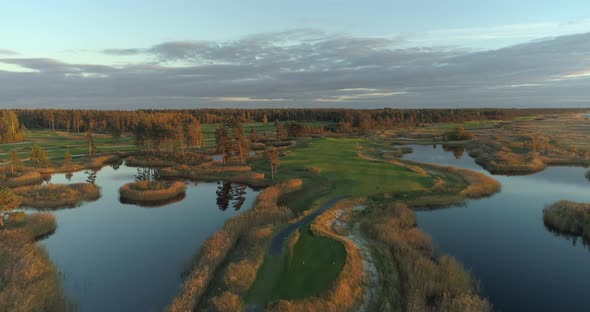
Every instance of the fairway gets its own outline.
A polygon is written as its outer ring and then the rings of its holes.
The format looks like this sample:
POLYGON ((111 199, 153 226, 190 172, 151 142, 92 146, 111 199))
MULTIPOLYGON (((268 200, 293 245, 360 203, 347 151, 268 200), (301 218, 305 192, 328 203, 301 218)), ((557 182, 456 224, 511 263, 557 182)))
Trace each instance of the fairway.
MULTIPOLYGON (((323 138, 312 140, 305 146, 294 149, 281 159, 280 175, 284 178, 292 176, 301 176, 302 170, 320 172, 307 177, 305 188, 309 190, 298 193, 299 197, 290 196, 283 199, 283 203, 298 212, 318 206, 331 199, 341 196, 359 197, 383 193, 398 194, 409 192, 427 191, 434 183, 433 178, 412 171, 405 167, 384 162, 359 157, 358 152, 368 140, 347 138, 323 138), (307 207, 299 207, 305 203, 307 207)), ((320 294, 328 290, 334 281, 338 277, 346 259, 346 251, 341 243, 329 238, 315 236, 307 225, 300 228, 300 237, 294 247, 290 260, 285 250, 281 256, 267 255, 263 264, 258 272, 257 278, 246 298, 247 303, 265 304, 280 299, 299 299, 320 294)))
POLYGON ((299 171, 305 168, 318 168, 320 171, 319 175, 330 180, 333 184, 333 188, 328 197, 333 197, 345 195, 356 196, 363 196, 382 193, 396 193, 421 191, 429 188, 435 183, 431 177, 421 175, 404 167, 384 162, 371 160, 359 157, 358 152, 360 147, 368 141, 364 139, 340 138, 323 138, 312 140, 307 147, 298 148, 289 153, 282 161, 280 171, 299 171))

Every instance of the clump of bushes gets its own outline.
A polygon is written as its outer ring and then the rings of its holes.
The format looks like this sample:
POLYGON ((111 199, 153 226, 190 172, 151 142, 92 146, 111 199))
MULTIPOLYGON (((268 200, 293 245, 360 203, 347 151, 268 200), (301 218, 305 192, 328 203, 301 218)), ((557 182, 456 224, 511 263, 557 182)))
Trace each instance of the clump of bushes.
POLYGON ((9 220, 4 228, 0 229, 0 280, 2 281, 0 289, 0 300, 3 311, 59 311, 65 309, 65 302, 60 288, 58 271, 52 263, 44 249, 34 243, 36 239, 52 233, 56 227, 55 220, 52 214, 37 213, 30 215, 26 215, 23 220, 13 222, 9 220))
POLYGON ((465 130, 463 126, 459 125, 454 129, 445 134, 445 136, 446 140, 451 141, 455 141, 470 140, 474 138, 474 135, 470 132, 465 130))
POLYGON ((278 199, 281 194, 298 190, 293 186, 302 185, 301 181, 296 182, 288 182, 267 188, 258 195, 255 205, 252 209, 227 221, 222 228, 209 237, 203 244, 194 259, 192 267, 180 293, 168 307, 168 311, 192 311, 199 303, 212 280, 216 271, 225 260, 230 252, 234 247, 239 238, 253 228, 265 225, 283 223, 292 218, 292 212, 286 207, 277 206, 278 199))
POLYGON ((176 181, 173 182, 169 181, 154 181, 144 180, 125 184, 119 189, 121 198, 130 201, 142 202, 165 201, 180 196, 186 192, 186 185, 184 182, 176 181))
POLYGON ((23 187, 15 189, 15 192, 21 197, 23 206, 26 206, 41 209, 53 209, 67 207, 71 208, 75 207, 80 203, 86 201, 92 201, 97 200, 100 196, 100 188, 94 184, 88 183, 77 183, 73 184, 53 184, 28 187, 23 187))
POLYGON ((375 216, 366 224, 368 232, 375 240, 387 246, 382 256, 392 258, 386 261, 395 261, 399 271, 387 271, 383 279, 392 280, 400 280, 396 287, 383 287, 380 305, 380 310, 398 306, 400 302, 393 302, 394 298, 399 298, 401 293, 402 309, 408 311, 492 311, 491 303, 478 295, 476 286, 469 273, 465 271, 462 265, 452 257, 444 255, 438 256, 434 253, 434 249, 431 239, 416 227, 414 213, 404 204, 396 203, 390 205, 381 213, 375 216))
POLYGON ((546 207, 543 211, 543 218, 545 225, 551 229, 567 234, 578 235, 582 236, 585 240, 590 241, 590 204, 577 203, 570 201, 563 200, 546 207))

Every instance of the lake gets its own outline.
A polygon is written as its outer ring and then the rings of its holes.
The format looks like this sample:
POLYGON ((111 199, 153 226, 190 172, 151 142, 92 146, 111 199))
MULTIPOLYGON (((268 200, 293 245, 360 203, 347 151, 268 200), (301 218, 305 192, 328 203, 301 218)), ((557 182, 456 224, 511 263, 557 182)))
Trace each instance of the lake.
POLYGON ((183 281, 182 275, 203 241, 224 224, 226 220, 252 207, 258 192, 242 185, 227 183, 188 183, 186 197, 179 201, 158 207, 145 207, 120 203, 118 190, 123 184, 134 181, 138 177, 146 177, 148 170, 116 165, 106 167, 95 173, 90 171, 74 173, 69 182, 63 174, 53 175, 51 183, 85 182, 90 177, 101 189, 102 197, 97 201, 83 204, 79 207, 55 211, 58 228, 54 234, 39 242, 46 250, 62 274, 62 286, 68 299, 76 305, 79 311, 160 311, 177 295, 183 281))
MULTIPOLYGON (((576 167, 550 167, 540 173, 524 176, 494 176, 502 185, 502 191, 490 198, 468 201, 465 206, 429 211, 417 211, 419 227, 430 234, 441 252, 448 253, 462 262, 481 283, 481 293, 490 299, 497 311, 590 311, 590 297, 586 294, 590 286, 590 251, 581 240, 555 234, 545 228, 542 217, 542 211, 545 206, 562 199, 584 202, 590 202, 590 182, 583 177, 587 169, 576 167)), ((460 167, 488 173, 474 163, 474 159, 459 150, 447 150, 431 146, 412 146, 414 152, 404 157, 412 160, 460 167)))

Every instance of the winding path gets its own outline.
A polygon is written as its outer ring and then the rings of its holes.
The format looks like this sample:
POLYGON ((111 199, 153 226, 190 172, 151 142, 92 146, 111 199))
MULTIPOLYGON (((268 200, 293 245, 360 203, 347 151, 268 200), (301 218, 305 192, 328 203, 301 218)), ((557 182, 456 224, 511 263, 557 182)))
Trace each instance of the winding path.
POLYGON ((280 231, 272 240, 270 245, 269 254, 273 256, 280 255, 287 240, 290 235, 297 229, 302 226, 311 222, 318 216, 327 210, 338 202, 350 196, 341 196, 332 199, 325 203, 319 208, 310 214, 304 217, 300 220, 295 223, 289 225, 285 228, 280 231))

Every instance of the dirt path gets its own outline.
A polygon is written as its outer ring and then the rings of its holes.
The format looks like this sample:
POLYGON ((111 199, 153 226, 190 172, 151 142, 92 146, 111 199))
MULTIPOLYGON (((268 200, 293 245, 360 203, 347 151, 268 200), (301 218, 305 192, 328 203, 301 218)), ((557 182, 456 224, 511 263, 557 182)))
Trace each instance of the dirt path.
MULTIPOLYGON (((372 311, 373 305, 377 299, 376 297, 380 278, 373 256, 368 239, 362 234, 360 222, 356 222, 347 225, 349 230, 344 236, 354 243, 357 247, 362 257, 364 276, 362 284, 363 288, 363 301, 356 310, 361 312, 372 311)), ((339 218, 344 215, 345 211, 341 210, 336 213, 336 218, 332 222, 333 226, 341 227, 348 224, 345 222, 339 218)), ((355 210, 363 210, 365 206, 358 206, 352 209, 355 210)))
POLYGON ((271 242, 270 247, 269 254, 275 256, 280 255, 287 240, 290 235, 297 229, 302 226, 311 222, 318 216, 333 206, 338 202, 343 199, 347 198, 349 196, 341 196, 330 200, 324 204, 319 208, 295 223, 289 225, 283 229, 275 236, 271 242))

